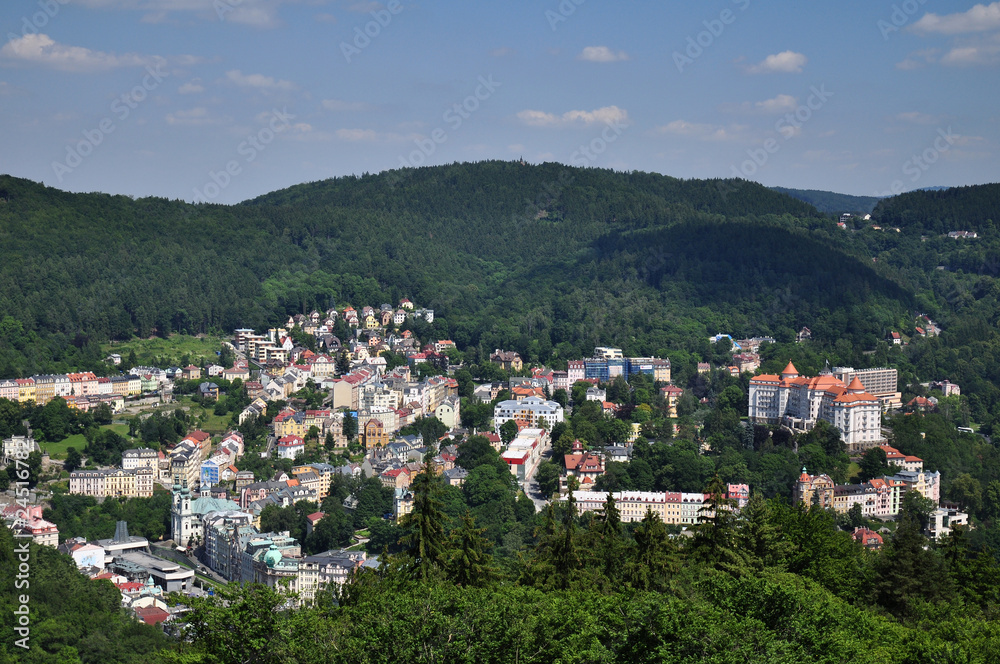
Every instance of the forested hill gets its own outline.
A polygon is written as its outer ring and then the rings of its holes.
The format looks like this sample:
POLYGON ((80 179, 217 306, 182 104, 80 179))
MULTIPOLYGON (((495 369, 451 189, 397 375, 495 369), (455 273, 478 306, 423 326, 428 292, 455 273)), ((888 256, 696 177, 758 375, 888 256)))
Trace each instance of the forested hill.
POLYGON ((820 339, 845 337, 869 347, 905 315, 913 300, 891 272, 872 262, 865 243, 842 232, 810 206, 751 182, 680 180, 659 175, 494 161, 397 171, 302 184, 236 206, 194 205, 166 199, 67 193, 8 176, 0 176, 0 369, 2 377, 68 369, 99 361, 96 341, 177 331, 198 332, 270 325, 284 315, 322 307, 396 302, 404 296, 438 313, 432 334, 454 339, 463 349, 511 347, 538 361, 577 356, 602 343, 617 343, 638 354, 695 347, 716 330, 789 337, 804 324, 820 339), (831 289, 832 278, 849 287, 831 289))
POLYGON ((875 197, 850 195, 820 190, 811 190, 791 189, 780 187, 772 187, 771 189, 777 192, 782 193, 814 206, 821 212, 831 214, 849 213, 860 214, 867 214, 872 212, 879 200, 875 197))
POLYGON ((976 231, 980 233, 994 234, 1000 225, 1000 184, 985 184, 962 187, 956 187, 940 190, 917 190, 880 201, 873 214, 873 218, 883 225, 900 227, 905 231, 940 234, 956 230, 976 231))
POLYGON ((816 215, 813 206, 772 191, 756 183, 730 180, 683 180, 653 173, 608 171, 603 169, 581 169, 554 163, 531 165, 515 162, 486 161, 412 169, 405 169, 358 177, 351 176, 298 185, 259 197, 247 204, 315 207, 332 206, 474 217, 508 219, 512 216, 559 215, 572 216, 576 222, 593 219, 648 223, 687 210, 734 216, 773 214, 790 214, 802 217, 816 215))

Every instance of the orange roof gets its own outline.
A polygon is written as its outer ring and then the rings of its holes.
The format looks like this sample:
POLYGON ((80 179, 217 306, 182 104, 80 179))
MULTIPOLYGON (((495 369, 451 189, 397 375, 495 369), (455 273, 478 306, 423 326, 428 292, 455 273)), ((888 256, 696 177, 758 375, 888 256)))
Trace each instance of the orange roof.
POLYGON ((873 402, 877 400, 874 397, 865 393, 859 394, 843 394, 837 397, 834 401, 836 403, 856 405, 861 402, 873 402))
POLYGON ((851 391, 864 391, 865 388, 857 376, 855 375, 853 379, 849 385, 847 389, 851 391))
POLYGON ((788 364, 782 372, 782 375, 789 374, 798 374, 798 371, 790 360, 788 364))

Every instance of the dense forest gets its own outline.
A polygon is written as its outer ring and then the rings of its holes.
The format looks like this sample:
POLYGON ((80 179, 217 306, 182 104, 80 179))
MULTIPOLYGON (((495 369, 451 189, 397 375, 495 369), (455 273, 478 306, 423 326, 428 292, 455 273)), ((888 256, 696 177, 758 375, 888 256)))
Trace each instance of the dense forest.
POLYGON ((721 331, 738 336, 769 335, 788 343, 803 325, 813 330, 812 343, 832 361, 866 367, 888 359, 878 346, 891 330, 900 331, 910 343, 894 361, 917 381, 948 378, 961 384, 987 433, 1000 412, 1000 338, 995 329, 1000 316, 1000 240, 992 229, 1000 185, 908 193, 879 203, 871 223, 855 219, 846 230, 804 202, 744 180, 682 180, 654 174, 489 161, 339 178, 295 186, 235 206, 193 205, 163 199, 65 193, 20 179, 0 175, 0 377, 88 369, 105 373, 98 342, 176 332, 229 332, 238 326, 265 327, 289 314, 334 306, 394 303, 404 296, 437 312, 434 324, 419 330, 421 337, 452 338, 473 365, 498 346, 517 351, 528 361, 559 367, 603 344, 618 345, 630 354, 669 356, 677 365, 711 356, 706 337, 721 331), (931 316, 945 331, 934 340, 915 337, 916 314, 931 316), (957 226, 979 232, 980 238, 954 240, 944 234, 957 226))
POLYGON ((907 500, 896 530, 879 553, 868 550, 836 527, 829 511, 753 498, 736 518, 718 476, 709 481, 704 523, 689 537, 674 537, 655 515, 625 525, 612 497, 599 512, 578 516, 572 498, 541 515, 532 540, 513 564, 499 565, 477 519, 468 512, 456 518, 446 515, 443 482, 427 467, 414 480, 414 511, 403 519, 397 553, 384 553, 378 570, 360 570, 341 592, 322 593, 314 605, 283 612, 281 595, 263 586, 229 586, 218 597, 195 600, 183 623, 190 642, 150 660, 168 662, 717 662, 989 662, 1000 646, 996 607, 1000 570, 994 557, 971 551, 961 530, 928 550, 919 531, 924 512, 919 500, 907 500))
POLYGON ((995 218, 1000 217, 1000 187, 992 184, 986 184, 935 190, 920 190, 881 200, 872 216, 885 225, 898 226, 910 232, 939 234, 957 230, 977 231, 981 234, 996 235, 995 218))
POLYGON ((849 213, 861 215, 871 213, 879 201, 877 197, 861 196, 855 196, 820 190, 810 190, 792 189, 781 187, 770 187, 775 191, 785 194, 814 206, 820 212, 839 215, 845 213, 849 213))

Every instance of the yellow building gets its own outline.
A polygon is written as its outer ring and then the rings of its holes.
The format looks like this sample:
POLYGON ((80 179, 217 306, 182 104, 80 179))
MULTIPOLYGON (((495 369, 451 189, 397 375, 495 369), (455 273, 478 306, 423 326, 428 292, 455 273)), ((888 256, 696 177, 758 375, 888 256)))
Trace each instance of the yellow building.
POLYGON ((278 414, 274 419, 275 437, 280 438, 290 435, 297 436, 304 439, 307 431, 304 414, 290 409, 286 409, 278 414))
POLYGON ((834 482, 828 475, 824 474, 813 476, 808 474, 804 467, 793 490, 793 503, 802 502, 808 505, 816 504, 823 508, 835 508, 834 493, 834 482))
POLYGON ((365 448, 372 449, 376 447, 383 447, 389 444, 389 436, 381 421, 373 418, 368 421, 365 425, 364 432, 365 448))
POLYGON ((34 380, 30 378, 24 379, 17 379, 18 389, 18 403, 35 402, 36 398, 36 388, 34 380))

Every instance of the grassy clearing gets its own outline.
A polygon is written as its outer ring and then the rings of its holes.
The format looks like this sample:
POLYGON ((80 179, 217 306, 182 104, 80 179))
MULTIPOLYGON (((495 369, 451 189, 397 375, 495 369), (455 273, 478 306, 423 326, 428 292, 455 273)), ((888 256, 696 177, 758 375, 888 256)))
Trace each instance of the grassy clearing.
MULTIPOLYGON (((74 447, 82 453, 86 445, 86 440, 82 434, 76 434, 61 441, 53 443, 39 443, 40 447, 48 452, 51 458, 56 459, 66 459, 68 447, 74 447)), ((128 438, 128 426, 123 424, 113 424, 100 427, 103 429, 110 429, 123 436, 128 438)))
POLYGON ((135 352, 137 359, 140 363, 146 358, 158 357, 163 358, 173 358, 179 363, 180 358, 185 355, 189 355, 191 360, 204 359, 214 359, 221 346, 222 337, 205 335, 197 336, 174 334, 166 339, 155 337, 148 339, 134 339, 123 342, 113 342, 102 345, 102 350, 106 353, 117 353, 126 358, 130 352, 135 352))

